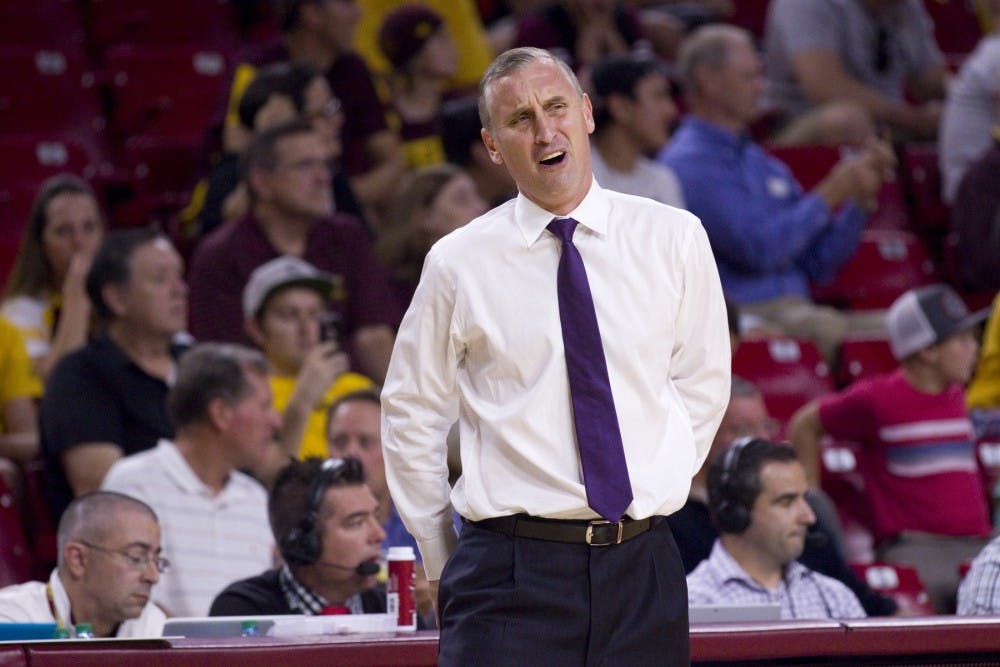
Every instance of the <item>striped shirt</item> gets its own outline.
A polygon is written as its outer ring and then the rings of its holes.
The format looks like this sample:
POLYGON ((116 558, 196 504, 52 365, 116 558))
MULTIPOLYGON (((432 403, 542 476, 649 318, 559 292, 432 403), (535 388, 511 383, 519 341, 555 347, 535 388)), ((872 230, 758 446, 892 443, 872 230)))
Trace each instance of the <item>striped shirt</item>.
POLYGON ((1000 615, 1000 536, 990 542, 974 559, 958 590, 957 615, 1000 615))
POLYGON ((795 560, 786 565, 783 580, 776 589, 765 589, 748 575, 723 546, 720 540, 716 540, 709 558, 701 562, 687 577, 689 605, 727 605, 780 604, 782 619, 833 619, 864 618, 866 614, 854 593, 839 581, 813 571, 795 560))
POLYGON ((217 494, 199 479, 172 442, 161 439, 156 448, 120 459, 110 469, 102 485, 103 489, 120 492, 141 499, 154 509, 161 524, 163 553, 172 563, 153 590, 153 600, 172 616, 206 616, 214 597, 232 582, 258 574, 274 566, 274 542, 268 521, 266 491, 255 479, 237 471, 231 472, 225 487, 217 494))

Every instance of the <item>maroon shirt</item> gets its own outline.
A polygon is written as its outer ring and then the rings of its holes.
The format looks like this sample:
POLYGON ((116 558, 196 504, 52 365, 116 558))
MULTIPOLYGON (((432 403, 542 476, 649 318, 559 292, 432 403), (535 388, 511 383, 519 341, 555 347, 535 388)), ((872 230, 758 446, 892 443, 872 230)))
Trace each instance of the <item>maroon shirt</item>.
MULTIPOLYGON (((344 119, 342 134, 344 149, 342 161, 346 175, 353 176, 366 171, 369 166, 366 155, 366 143, 373 134, 388 129, 384 108, 373 84, 371 73, 363 59, 357 53, 349 52, 339 56, 325 73, 333 94, 341 100, 344 119)), ((235 65, 248 64, 258 69, 269 65, 290 60, 290 54, 280 38, 269 43, 253 47, 237 56, 235 65)), ((232 78, 224 96, 221 100, 221 108, 217 109, 216 120, 220 128, 231 96, 232 78)))
MULTIPOLYGON (((279 255, 255 220, 249 217, 223 225, 204 238, 194 254, 189 275, 189 330, 197 340, 248 343, 243 324, 242 292, 253 270, 279 255)), ((337 215, 330 219, 317 222, 310 233, 303 259, 334 276, 335 287, 331 296, 330 309, 341 314, 344 334, 348 339, 359 327, 382 324, 394 326, 398 311, 387 273, 375 259, 370 242, 361 226, 350 217, 337 215)))

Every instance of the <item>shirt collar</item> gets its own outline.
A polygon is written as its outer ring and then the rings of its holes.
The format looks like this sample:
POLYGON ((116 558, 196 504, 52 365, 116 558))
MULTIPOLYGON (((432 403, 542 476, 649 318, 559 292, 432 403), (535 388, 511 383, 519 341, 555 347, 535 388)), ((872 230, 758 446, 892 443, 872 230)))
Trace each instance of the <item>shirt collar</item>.
POLYGON ((681 123, 690 126, 702 140, 719 147, 725 148, 735 151, 740 151, 753 142, 749 132, 734 133, 722 127, 690 114, 681 123))
MULTIPOLYGON (((322 613, 323 609, 329 605, 327 600, 304 585, 296 578, 286 563, 280 568, 278 576, 280 587, 291 610, 307 615, 317 615, 322 613)), ((364 613, 362 599, 360 594, 355 594, 347 599, 343 606, 347 608, 350 614, 359 614, 364 613)))
MULTIPOLYGON (((715 568, 716 573, 721 584, 737 581, 752 589, 766 592, 766 589, 757 582, 741 567, 724 546, 718 538, 713 546, 710 558, 715 568)), ((810 574, 810 570, 796 560, 786 565, 783 579, 786 585, 790 585, 794 582, 810 574)))
POLYGON ((560 216, 542 208, 523 195, 519 193, 515 201, 514 217, 515 223, 520 231, 527 246, 532 246, 541 236, 553 218, 573 218, 583 225, 600 236, 606 235, 611 207, 606 191, 593 179, 588 193, 578 206, 567 215, 560 216))

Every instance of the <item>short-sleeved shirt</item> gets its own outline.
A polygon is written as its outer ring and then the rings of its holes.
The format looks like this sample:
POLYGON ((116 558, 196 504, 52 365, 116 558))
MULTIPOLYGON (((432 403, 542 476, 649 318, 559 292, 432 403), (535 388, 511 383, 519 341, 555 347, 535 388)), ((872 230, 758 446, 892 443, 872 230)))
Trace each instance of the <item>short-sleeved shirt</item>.
POLYGON ((902 0, 883 10, 877 19, 865 8, 862 0, 771 0, 765 33, 766 71, 768 86, 763 99, 765 108, 780 110, 789 115, 796 115, 813 106, 794 77, 792 61, 798 53, 815 49, 829 50, 837 54, 846 73, 864 85, 892 99, 902 99, 906 81, 941 65, 943 60, 933 34, 933 24, 920 0, 902 0), (876 61, 880 26, 885 34, 885 66, 881 72, 876 61))
MULTIPOLYGON (((319 403, 310 413, 299 451, 299 458, 318 457, 325 458, 329 457, 326 433, 326 422, 328 409, 339 399, 350 392, 373 388, 374 384, 368 377, 355 373, 344 373, 329 388, 319 403)), ((278 412, 283 414, 293 394, 298 379, 294 376, 272 375, 269 379, 274 407, 278 412)))
POLYGON ((819 403, 819 417, 824 430, 834 438, 860 443, 861 451, 858 467, 864 481, 870 512, 870 521, 876 542, 887 540, 904 531, 916 531, 948 536, 986 536, 992 531, 972 441, 972 426, 966 411, 963 389, 955 384, 939 395, 920 392, 908 382, 901 368, 893 372, 857 382, 840 393, 824 396, 819 403))
POLYGON ((231 471, 224 487, 218 493, 201 481, 174 444, 162 439, 156 448, 118 460, 110 469, 101 488, 123 493, 144 501, 154 509, 161 525, 163 553, 172 564, 153 589, 152 599, 172 616, 206 616, 215 596, 232 582, 271 567, 274 563, 274 541, 267 516, 267 492, 256 480, 238 471, 231 471))
POLYGON ((720 541, 715 541, 710 556, 699 565, 687 577, 689 605, 717 605, 780 604, 782 619, 835 619, 864 618, 866 614, 856 596, 841 582, 813 571, 795 561, 786 565, 783 580, 775 590, 765 588, 752 579, 727 551, 720 541))
MULTIPOLYGON (((247 217, 223 226, 203 239, 193 257, 189 279, 190 330, 198 340, 247 343, 242 305, 242 291, 254 269, 279 256, 254 217, 247 217)), ((376 260, 366 232, 352 219, 340 215, 316 223, 309 234, 302 259, 333 276, 334 288, 329 305, 331 309, 341 315, 345 333, 348 337, 360 327, 382 324, 393 326, 397 310, 394 297, 388 288, 388 273, 376 260)))
MULTIPOLYGON (((27 353, 25 342, 19 330, 4 318, 0 316, 0 406, 9 401, 28 398, 33 400, 42 394, 42 386, 33 369, 27 353)), ((0 434, 6 431, 2 413, 0 413, 0 434)))
MULTIPOLYGON (((325 74, 333 94, 341 101, 344 121, 341 133, 344 141, 343 163, 347 174, 352 176, 367 170, 366 143, 373 134, 388 129, 383 107, 373 83, 370 71, 362 58, 354 52, 348 52, 338 56, 325 74)), ((243 94, 259 69, 270 65, 291 60, 289 51, 279 39, 269 43, 252 47, 237 57, 237 63, 226 99, 226 124, 238 123, 236 113, 243 94)))
MULTIPOLYGON (((41 447, 45 462, 47 497, 57 518, 74 497, 63 467, 62 456, 75 446, 86 443, 115 443, 126 456, 154 447, 160 438, 172 437, 174 430, 167 413, 166 400, 169 388, 165 381, 149 374, 132 361, 110 338, 101 337, 62 359, 51 373, 40 407, 40 431, 41 447)), ((182 346, 173 350, 175 358, 183 352, 182 346)))
POLYGON ((51 348, 51 340, 58 307, 59 297, 47 298, 25 295, 17 295, 3 302, 0 308, 0 314, 19 329, 25 341, 29 357, 33 359, 41 358, 48 354, 51 348))

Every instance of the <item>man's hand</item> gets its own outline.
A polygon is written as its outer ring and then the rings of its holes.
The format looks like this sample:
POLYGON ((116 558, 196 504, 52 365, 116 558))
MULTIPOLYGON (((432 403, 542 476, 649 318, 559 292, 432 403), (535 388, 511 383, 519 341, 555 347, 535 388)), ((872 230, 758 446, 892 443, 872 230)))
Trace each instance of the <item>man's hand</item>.
POLYGON ((348 371, 350 367, 348 356, 339 349, 339 345, 334 340, 318 344, 307 353, 297 379, 295 391, 297 398, 312 409, 318 405, 326 392, 333 384, 340 375, 348 371))

